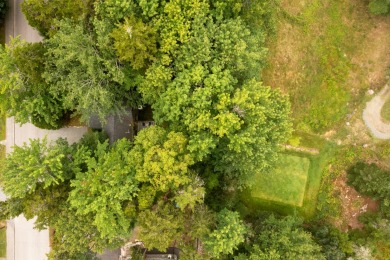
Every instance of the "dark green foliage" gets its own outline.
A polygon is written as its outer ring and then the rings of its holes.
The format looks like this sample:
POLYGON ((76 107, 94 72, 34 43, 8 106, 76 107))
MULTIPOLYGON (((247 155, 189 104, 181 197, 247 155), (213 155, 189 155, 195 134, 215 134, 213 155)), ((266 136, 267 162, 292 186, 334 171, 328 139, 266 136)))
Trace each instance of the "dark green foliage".
POLYGON ((359 217, 359 221, 364 224, 364 229, 358 229, 352 230, 348 233, 350 233, 351 240, 353 240, 355 244, 368 248, 372 253, 373 259, 387 259, 390 254, 390 224, 389 215, 386 216, 385 212, 368 212, 359 217))
POLYGON ((386 14, 390 13, 390 0, 370 0, 369 7, 370 12, 376 15, 386 14))
POLYGON ((138 217, 138 223, 140 228, 139 235, 139 239, 144 242, 145 246, 150 249, 155 248, 159 250, 163 251, 171 245, 172 241, 179 239, 182 233, 184 226, 184 216, 179 211, 169 204, 161 204, 154 210, 146 210, 140 213, 138 217))
POLYGON ((362 194, 370 196, 377 199, 385 199, 390 200, 390 171, 383 170, 375 164, 368 164, 361 162, 359 162, 348 170, 348 183, 352 186, 356 188, 362 194))
POLYGON ((4 22, 4 18, 8 9, 8 6, 7 5, 8 1, 6 0, 0 0, 0 24, 3 24, 4 22))
POLYGON ((323 223, 313 224, 309 229, 312 234, 314 239, 321 247, 321 252, 325 255, 326 259, 331 260, 339 260, 346 259, 346 257, 352 254, 352 244, 349 238, 348 233, 345 233, 332 226, 323 223))
POLYGON ((281 218, 277 218, 273 215, 261 220, 254 223, 253 222, 255 234, 253 234, 252 247, 250 247, 248 255, 240 255, 237 259, 263 260, 268 259, 309 259, 316 260, 325 259, 324 255, 321 252, 321 248, 313 239, 310 233, 303 229, 301 220, 293 216, 289 216, 281 218))

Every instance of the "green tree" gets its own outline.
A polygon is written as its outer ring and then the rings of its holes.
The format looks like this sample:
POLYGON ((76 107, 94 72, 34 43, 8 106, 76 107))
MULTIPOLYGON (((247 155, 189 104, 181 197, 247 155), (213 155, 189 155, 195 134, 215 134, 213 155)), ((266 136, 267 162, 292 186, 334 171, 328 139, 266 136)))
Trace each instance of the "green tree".
POLYGON ((176 209, 170 204, 165 204, 160 202, 155 210, 146 210, 140 213, 138 217, 139 233, 138 232, 139 239, 143 242, 146 247, 150 249, 155 248, 159 250, 164 251, 170 246, 172 245, 175 240, 180 240, 184 225, 184 219, 183 215, 180 210, 176 209))
POLYGON ((71 189, 70 182, 78 173, 87 171, 86 163, 87 159, 96 154, 89 149, 94 149, 102 138, 100 134, 87 134, 79 143, 71 146, 63 139, 59 139, 51 144, 47 144, 46 140, 32 140, 29 147, 26 143, 23 147, 15 147, 13 152, 8 155, 1 168, 0 177, 3 190, 9 197, 6 202, 1 203, 2 216, 6 218, 15 217, 22 213, 28 219, 35 218, 35 228, 41 229, 51 228, 55 230, 53 238, 55 242, 51 254, 52 259, 83 259, 79 256, 92 256, 91 252, 100 252, 106 248, 116 247, 123 243, 122 239, 105 236, 100 232, 94 222, 94 213, 79 215, 76 210, 72 208, 68 200, 71 189))
POLYGON ((143 23, 142 20, 133 17, 125 18, 124 24, 122 24, 112 32, 112 36, 114 39, 114 46, 120 60, 126 61, 130 62, 131 66, 135 69, 139 69, 144 68, 147 62, 154 59, 154 55, 157 51, 156 44, 156 38, 155 33, 153 29, 143 23))
POLYGON ((133 221, 135 212, 135 206, 131 206, 139 190, 138 183, 135 179, 135 170, 129 166, 128 159, 128 153, 131 147, 130 142, 124 138, 115 143, 113 147, 109 149, 108 142, 98 143, 95 153, 95 157, 89 157, 86 161, 87 170, 77 174, 75 179, 71 181, 72 190, 69 196, 69 202, 78 214, 82 216, 92 216, 93 223, 104 237, 109 238, 113 238, 129 234, 131 222, 133 221))
POLYGON ((17 38, 11 38, 10 44, 4 47, 0 46, 0 58, 1 62, 0 69, 0 83, 1 87, 0 94, 0 100, 2 109, 9 116, 14 116, 16 121, 23 124, 30 121, 40 128, 55 129, 59 128, 63 125, 66 112, 62 106, 62 96, 54 96, 49 93, 49 87, 43 79, 42 74, 44 66, 44 62, 45 46, 41 43, 28 43, 17 38))
POLYGON ((171 189, 176 190, 189 183, 191 180, 189 176, 189 167, 195 163, 190 155, 187 147, 188 143, 186 138, 182 133, 174 132, 169 132, 163 128, 157 126, 153 126, 145 129, 138 133, 134 142, 134 148, 130 151, 129 155, 136 171, 136 180, 146 183, 150 183, 157 191, 167 192, 171 189))
POLYGON ((279 93, 267 87, 262 86, 262 84, 253 80, 245 84, 242 88, 235 91, 233 98, 229 101, 224 109, 231 115, 239 118, 239 127, 230 132, 226 133, 225 137, 221 139, 219 146, 214 153, 215 159, 213 163, 216 171, 220 171, 229 178, 235 178, 239 180, 239 184, 247 184, 248 177, 252 176, 257 172, 267 171, 275 162, 277 158, 277 144, 287 141, 291 131, 291 124, 288 118, 290 107, 286 98, 279 93))
POLYGON ((21 5, 22 11, 26 17, 26 18, 29 23, 29 25, 35 28, 44 36, 50 36, 54 34, 57 28, 56 26, 56 22, 63 19, 68 18, 76 21, 80 19, 87 18, 88 14, 92 11, 91 4, 94 1, 86 0, 77 1, 67 0, 52 0, 48 1, 44 0, 24 0, 21 5))
MULTIPOLYGON (((139 87, 145 102, 152 104, 154 111, 154 118, 159 125, 165 125, 171 130, 184 133, 188 138, 188 149, 196 161, 209 160, 214 166, 214 171, 222 172, 229 179, 239 179, 239 186, 244 185, 248 176, 258 171, 265 171, 275 161, 277 144, 287 140, 291 127, 288 116, 290 107, 286 97, 282 96, 279 92, 263 86, 257 80, 249 80, 253 70, 259 75, 260 65, 266 54, 264 47, 252 43, 254 39, 249 30, 241 19, 231 14, 229 19, 216 18, 211 5, 205 2, 195 4, 190 0, 182 1, 171 1, 164 6, 164 13, 160 13, 151 19, 158 34, 158 51, 155 61, 147 68, 144 78, 139 87)), ((226 6, 222 3, 216 3, 223 11, 226 6)), ((229 7, 236 5, 236 1, 229 1, 229 7)))
POLYGON ((310 233, 305 231, 300 227, 302 223, 300 220, 290 216, 278 219, 272 215, 259 224, 260 226, 256 231, 259 233, 255 236, 253 248, 250 251, 249 259, 253 260, 272 259, 310 259, 314 260, 325 259, 324 255, 321 252, 321 247, 315 243, 310 233))
POLYGON ((358 162, 348 170, 348 183, 357 189, 361 193, 373 197, 377 199, 386 199, 390 201, 390 187, 388 184, 390 181, 390 172, 382 169, 375 164, 367 164, 362 162, 358 162))
POLYGON ((68 20, 64 20, 59 23, 58 32, 52 37, 46 41, 47 47, 47 56, 46 69, 44 76, 50 86, 50 90, 53 95, 58 95, 63 96, 64 107, 80 115, 82 121, 88 122, 91 115, 98 115, 103 122, 106 116, 113 113, 119 113, 123 107, 128 105, 133 106, 137 105, 137 95, 133 88, 135 83, 128 80, 123 67, 115 58, 109 59, 100 52, 96 45, 93 34, 84 30, 81 24, 75 24, 68 20))
POLYGON ((52 145, 48 147, 46 138, 42 140, 36 139, 30 141, 29 145, 25 144, 20 147, 15 145, 13 153, 9 154, 0 170, 0 182, 5 193, 12 198, 23 198, 35 192, 39 185, 44 189, 50 186, 54 186, 65 181, 70 179, 73 174, 72 168, 75 166, 71 159, 72 150, 65 139, 59 139, 52 145))
POLYGON ((245 238, 245 234, 247 233, 247 228, 240 218, 239 214, 237 212, 233 212, 225 209, 217 214, 217 225, 215 230, 214 230, 205 238, 204 243, 205 247, 214 257, 219 258, 220 255, 233 254, 233 250, 237 249, 238 245, 244 242, 245 238))
POLYGON ((314 240, 322 247, 321 251, 327 259, 331 260, 341 260, 346 258, 347 256, 352 254, 352 244, 349 238, 348 233, 343 232, 332 226, 322 223, 318 223, 310 227, 310 231, 313 235, 314 240))
POLYGON ((202 179, 198 176, 191 176, 191 180, 189 184, 178 190, 176 195, 175 196, 175 201, 180 209, 184 210, 188 208, 189 209, 194 210, 195 206, 199 203, 202 203, 204 199, 205 194, 205 190, 204 185, 202 179))

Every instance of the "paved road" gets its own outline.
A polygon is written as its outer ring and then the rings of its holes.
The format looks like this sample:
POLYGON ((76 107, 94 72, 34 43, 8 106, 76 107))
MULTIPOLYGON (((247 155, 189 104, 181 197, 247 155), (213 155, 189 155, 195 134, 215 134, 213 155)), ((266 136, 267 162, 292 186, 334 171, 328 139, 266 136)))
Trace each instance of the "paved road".
POLYGON ((367 102, 366 107, 363 112, 363 119, 366 125, 370 130, 373 136, 379 139, 390 139, 390 124, 383 121, 381 114, 381 110, 386 101, 390 98, 390 88, 387 84, 371 101, 367 102))
MULTIPOLYGON (((22 215, 12 220, 8 221, 7 226, 7 260, 42 260, 47 259, 46 254, 50 251, 49 242, 49 232, 46 230, 39 232, 33 228, 34 220, 27 221, 22 215)), ((31 138, 40 138, 47 136, 48 140, 54 140, 60 137, 67 138, 70 143, 75 142, 80 139, 83 134, 87 131, 87 128, 64 128, 59 130, 51 131, 39 129, 31 124, 26 124, 21 126, 15 123, 13 118, 8 118, 6 122, 7 126, 6 135, 6 140, 7 154, 12 150, 12 146, 17 145, 21 145, 26 142, 31 138)), ((10 9, 6 21, 6 35, 16 36, 21 34, 21 38, 30 42, 37 42, 43 40, 39 33, 30 27, 20 9, 20 4, 23 0, 9 0, 10 9)), ((0 190, 0 199, 4 199, 4 195, 0 190)), ((7 36, 7 41, 10 39, 7 36)))

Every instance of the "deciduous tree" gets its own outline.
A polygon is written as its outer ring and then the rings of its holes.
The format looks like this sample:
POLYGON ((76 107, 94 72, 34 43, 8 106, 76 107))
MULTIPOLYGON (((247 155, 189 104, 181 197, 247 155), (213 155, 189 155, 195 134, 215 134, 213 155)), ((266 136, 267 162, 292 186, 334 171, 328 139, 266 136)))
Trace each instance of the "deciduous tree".
POLYGON ((206 238, 204 242, 206 248, 214 257, 219 258, 220 254, 221 255, 233 254, 233 250, 237 249, 238 245, 244 242, 247 228, 242 221, 238 213, 225 209, 217 214, 217 224, 216 229, 211 232, 206 238))
POLYGON ((52 0, 48 1, 44 0, 24 0, 21 5, 22 11, 26 17, 29 23, 29 25, 35 28, 44 36, 49 36, 54 34, 57 28, 55 23, 60 20, 68 18, 76 21, 83 18, 86 18, 91 11, 91 3, 94 1, 86 0, 75 1, 71 0, 52 0))
POLYGON ((1 62, 0 69, 0 86, 1 84, 0 98, 2 109, 8 116, 14 116, 16 121, 23 124, 30 121, 40 128, 55 129, 59 128, 63 125, 66 112, 62 104, 62 99, 61 95, 54 96, 49 93, 49 87, 43 79, 42 74, 44 67, 44 62, 45 46, 41 43, 28 43, 17 38, 11 38, 10 43, 4 47, 0 46, 0 58, 1 62))
POLYGON ((315 243, 310 233, 305 231, 300 227, 301 223, 300 220, 290 216, 279 219, 277 219, 273 214, 261 223, 254 241, 254 245, 248 258, 252 260, 279 259, 310 259, 314 260, 325 259, 321 252, 321 247, 315 243))
POLYGON ((79 215, 92 217, 93 223, 105 238, 113 238, 127 235, 130 231, 131 224, 134 220, 135 214, 135 209, 134 200, 138 192, 138 181, 135 180, 135 169, 130 167, 128 160, 128 153, 131 147, 130 141, 123 139, 116 142, 113 148, 109 148, 108 141, 102 143, 98 143, 95 153, 95 157, 87 158, 86 163, 87 170, 77 174, 75 179, 71 181, 72 192, 70 192, 69 201, 72 206, 79 215), (129 207, 133 207, 132 214, 126 214, 129 207))

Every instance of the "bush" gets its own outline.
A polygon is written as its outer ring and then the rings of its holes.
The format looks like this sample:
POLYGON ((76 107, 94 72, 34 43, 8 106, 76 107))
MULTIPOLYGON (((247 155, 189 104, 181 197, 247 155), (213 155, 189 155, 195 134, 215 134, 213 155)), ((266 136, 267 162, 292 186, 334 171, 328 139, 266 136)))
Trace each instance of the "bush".
POLYGON ((376 15, 385 14, 389 13, 390 11, 390 0, 371 0, 369 4, 369 8, 370 12, 376 15))
POLYGON ((390 172, 382 169, 375 164, 367 164, 362 162, 358 162, 348 170, 348 184, 354 187, 361 193, 365 195, 370 196, 376 199, 386 200, 390 198, 390 172))

